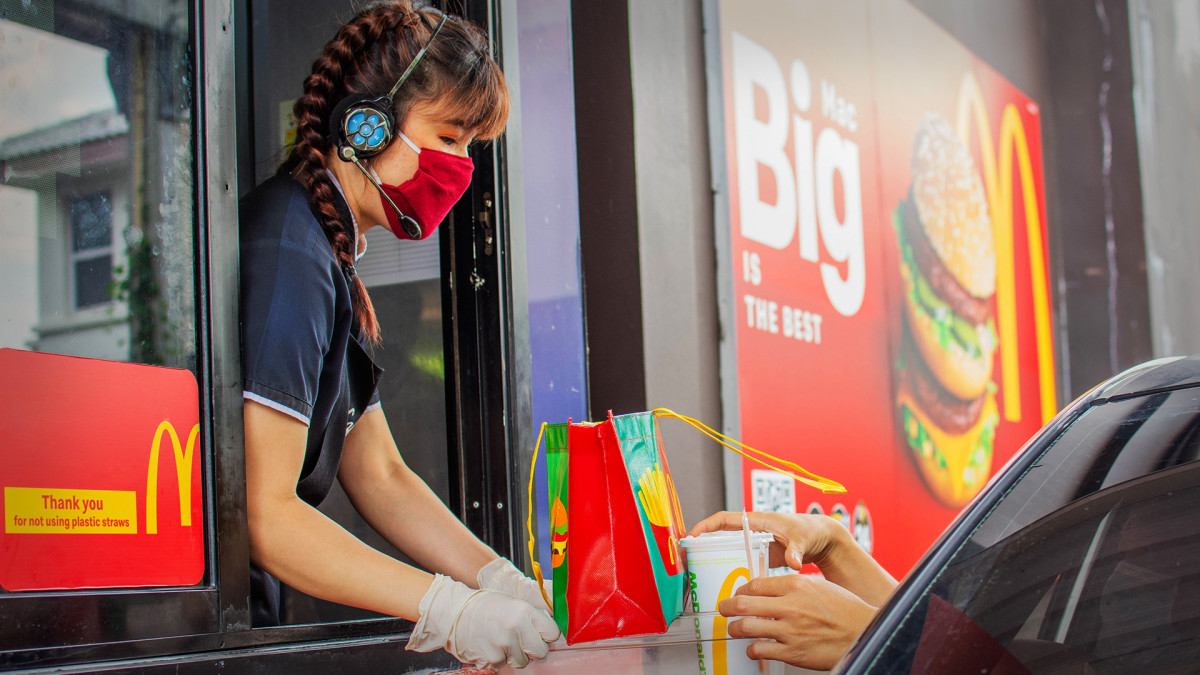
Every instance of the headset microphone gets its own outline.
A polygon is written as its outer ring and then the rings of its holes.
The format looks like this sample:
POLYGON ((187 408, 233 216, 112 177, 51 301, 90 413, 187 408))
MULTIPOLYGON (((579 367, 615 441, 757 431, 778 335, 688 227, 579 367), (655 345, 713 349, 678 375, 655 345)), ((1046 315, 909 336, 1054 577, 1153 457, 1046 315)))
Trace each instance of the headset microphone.
POLYGON ((376 178, 363 165, 356 155, 355 149, 349 146, 345 146, 339 149, 339 157, 346 161, 352 162, 363 174, 398 215, 401 226, 407 236, 415 240, 423 238, 423 232, 416 220, 404 213, 384 190, 376 178))

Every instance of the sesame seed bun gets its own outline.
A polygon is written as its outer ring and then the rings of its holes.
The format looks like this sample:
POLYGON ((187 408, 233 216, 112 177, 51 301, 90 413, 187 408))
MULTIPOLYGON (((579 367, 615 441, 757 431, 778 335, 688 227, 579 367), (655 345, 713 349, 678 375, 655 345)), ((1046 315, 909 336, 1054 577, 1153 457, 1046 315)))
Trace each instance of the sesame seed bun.
POLYGON ((936 115, 927 115, 919 125, 914 139, 912 163, 912 196, 920 223, 932 248, 950 273, 968 293, 977 298, 990 298, 996 291, 996 257, 993 228, 981 180, 968 149, 946 120, 936 115))

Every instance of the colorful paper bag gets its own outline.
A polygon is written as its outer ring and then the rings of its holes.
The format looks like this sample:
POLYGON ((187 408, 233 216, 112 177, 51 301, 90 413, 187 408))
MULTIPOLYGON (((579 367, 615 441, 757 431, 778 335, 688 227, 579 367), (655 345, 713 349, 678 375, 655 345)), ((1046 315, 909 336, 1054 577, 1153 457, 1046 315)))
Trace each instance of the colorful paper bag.
POLYGON ((601 639, 663 632, 680 612, 684 588, 684 571, 677 543, 684 529, 673 487, 662 490, 643 489, 643 478, 656 484, 670 482, 653 414, 643 413, 615 418, 610 414, 604 423, 569 424, 567 486, 575 508, 567 510, 570 555, 567 559, 566 608, 568 615, 567 640, 570 644, 601 639), (656 534, 647 511, 654 514, 660 528, 656 534))

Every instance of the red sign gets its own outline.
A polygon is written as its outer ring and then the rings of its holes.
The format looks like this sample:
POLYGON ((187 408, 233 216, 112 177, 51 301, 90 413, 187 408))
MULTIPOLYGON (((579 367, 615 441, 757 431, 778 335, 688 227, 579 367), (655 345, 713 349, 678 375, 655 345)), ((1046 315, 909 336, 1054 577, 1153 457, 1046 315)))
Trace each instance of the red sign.
POLYGON ((195 585, 201 581, 204 570, 204 531, 201 490, 198 386, 190 371, 4 349, 0 349, 0 371, 6 386, 0 388, 0 485, 3 491, 3 528, 0 532, 0 587, 12 591, 122 587, 195 585))
POLYGON ((889 571, 901 576, 997 469, 1056 411, 1039 106, 903 0, 850 1, 790 0, 746 4, 723 0, 719 8, 730 232, 737 401, 741 439, 846 484, 848 494, 823 495, 745 463, 742 488, 746 508, 825 513, 840 518, 889 571))

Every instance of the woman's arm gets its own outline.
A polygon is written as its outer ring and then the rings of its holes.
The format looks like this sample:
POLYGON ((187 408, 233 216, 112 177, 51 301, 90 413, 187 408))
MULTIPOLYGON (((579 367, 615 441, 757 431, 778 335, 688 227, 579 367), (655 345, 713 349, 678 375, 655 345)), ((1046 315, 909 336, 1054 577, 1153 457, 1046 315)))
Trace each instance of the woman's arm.
MULTIPOLYGON (((494 668, 506 663, 521 667, 548 654, 547 642, 557 639, 558 627, 547 614, 502 592, 479 591, 441 576, 434 577, 372 549, 297 497, 295 488, 303 463, 307 428, 290 416, 254 402, 244 403, 248 516, 252 560, 287 584, 316 597, 417 621, 406 648, 424 652, 442 647, 464 662, 494 668)), ((444 517, 426 503, 433 493, 392 506, 381 501, 394 494, 389 488, 367 489, 352 480, 358 498, 377 519, 383 513, 414 509, 414 521, 425 516, 433 522, 407 525, 432 536, 431 529, 449 526, 444 517)), ((457 557, 464 559, 446 567, 453 569, 471 567, 476 559, 496 556, 458 524, 461 532, 453 531, 443 550, 428 558, 445 564, 457 557)), ((361 476, 363 452, 350 451, 351 474, 361 476)), ((395 535, 405 524, 392 522, 386 535, 395 535)))
POLYGON ((307 426, 290 416, 253 401, 245 401, 244 408, 247 509, 251 560, 286 584, 308 594, 335 602, 414 620, 419 619, 418 605, 433 580, 431 575, 400 562, 368 546, 297 496, 296 489, 305 454, 307 426))
POLYGON ((478 587, 477 575, 481 568, 499 556, 472 534, 432 491, 404 462, 394 440, 382 409, 375 409, 363 415, 347 438, 338 474, 339 480, 354 506, 369 524, 395 547, 403 551, 424 568, 438 571, 472 587, 478 587))

